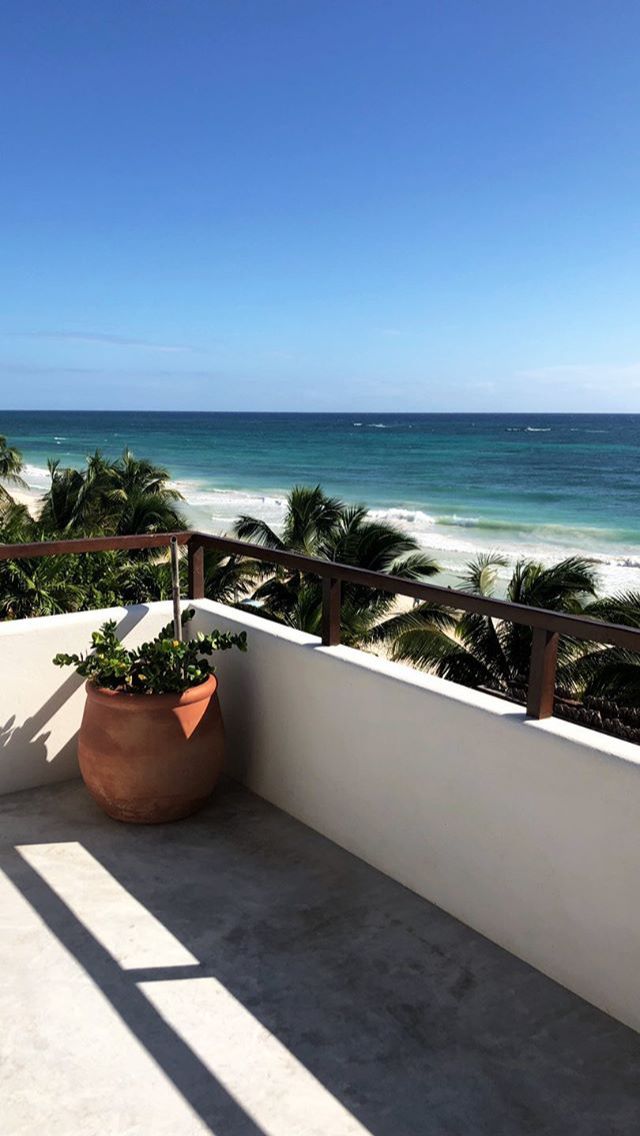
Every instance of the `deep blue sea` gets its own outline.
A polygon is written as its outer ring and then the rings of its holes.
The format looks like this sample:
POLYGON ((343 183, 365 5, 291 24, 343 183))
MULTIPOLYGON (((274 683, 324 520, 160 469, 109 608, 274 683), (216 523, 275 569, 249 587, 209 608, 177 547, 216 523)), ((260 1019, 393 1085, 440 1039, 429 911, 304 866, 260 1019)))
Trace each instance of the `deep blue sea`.
POLYGON ((29 484, 41 490, 46 484, 46 459, 77 466, 95 448, 115 456, 126 446, 167 466, 185 497, 190 517, 211 531, 224 531, 239 512, 258 513, 276 525, 282 516, 284 493, 295 483, 317 484, 349 501, 360 501, 413 532, 425 547, 432 549, 446 569, 453 572, 477 549, 500 549, 512 557, 531 554, 550 561, 575 550, 598 556, 607 585, 640 587, 640 415, 306 414, 105 412, 30 412, 0 411, 0 431, 24 452, 29 484))

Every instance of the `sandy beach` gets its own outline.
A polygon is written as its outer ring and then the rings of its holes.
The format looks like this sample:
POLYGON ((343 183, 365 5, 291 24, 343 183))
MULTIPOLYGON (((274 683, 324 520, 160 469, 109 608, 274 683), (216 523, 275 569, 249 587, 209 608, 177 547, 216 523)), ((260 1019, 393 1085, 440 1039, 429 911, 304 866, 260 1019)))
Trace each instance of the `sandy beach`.
POLYGON ((18 504, 26 506, 32 517, 36 518, 38 514, 42 492, 31 488, 25 489, 7 485, 6 487, 14 501, 18 504))

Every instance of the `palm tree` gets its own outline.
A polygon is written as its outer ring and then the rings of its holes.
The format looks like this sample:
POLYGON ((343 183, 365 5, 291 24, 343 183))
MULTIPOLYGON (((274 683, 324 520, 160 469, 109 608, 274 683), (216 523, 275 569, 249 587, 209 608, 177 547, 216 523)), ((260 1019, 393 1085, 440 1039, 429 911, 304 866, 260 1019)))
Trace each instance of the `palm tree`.
POLYGON ((140 533, 178 531, 186 529, 186 522, 176 504, 183 499, 181 493, 171 484, 169 471, 164 467, 156 465, 146 459, 138 459, 126 448, 121 457, 112 466, 109 479, 111 483, 107 498, 113 508, 116 535, 130 535, 140 533))
MULTIPOLYGON (((604 699, 622 707, 640 708, 640 654, 622 648, 598 644, 587 646, 568 669, 566 678, 571 690, 579 693, 587 701, 597 698, 604 699)), ((640 629, 640 593, 631 591, 612 596, 599 597, 584 607, 584 614, 592 618, 640 629)))
POLYGON ((121 456, 113 465, 116 472, 118 487, 121 491, 129 495, 142 494, 161 497, 165 500, 179 501, 183 498, 177 489, 170 486, 170 474, 167 468, 153 464, 150 460, 137 458, 127 447, 121 456))
MULTIPOLYGON (((168 553, 155 550, 146 558, 133 558, 132 554, 113 553, 114 558, 103 578, 103 586, 115 594, 114 603, 133 604, 172 598, 172 577, 168 553)), ((248 581, 253 578, 252 566, 245 561, 213 551, 206 551, 204 563, 204 593, 207 598, 231 605, 237 602, 248 591, 248 581)), ((181 594, 187 594, 187 568, 186 557, 180 562, 181 594)))
MULTIPOLYGON (((139 460, 127 451, 116 461, 110 461, 97 451, 87 459, 85 470, 60 468, 57 461, 48 462, 52 482, 43 500, 39 518, 34 522, 26 508, 13 502, 9 496, 0 497, 0 542, 13 543, 62 536, 71 537, 83 534, 121 535, 185 529, 185 521, 177 507, 180 494, 169 483, 168 471, 144 459, 139 460)), ((110 606, 117 602, 140 602, 144 600, 166 598, 170 593, 170 574, 167 565, 158 561, 155 552, 125 554, 103 553, 85 557, 67 556, 0 563, 0 618, 11 619, 73 610, 110 606)), ((0 468, 16 468, 16 458, 0 468)))
POLYGON ((0 502, 9 503, 13 500, 2 482, 7 482, 15 487, 27 488, 27 484, 21 475, 24 466, 22 455, 18 449, 9 445, 5 436, 0 435, 0 502))
POLYGON ((344 512, 346 506, 339 498, 327 496, 318 484, 315 488, 297 485, 293 487, 287 498, 287 506, 280 536, 264 520, 242 514, 235 523, 234 531, 240 539, 257 543, 266 548, 293 551, 310 556, 321 555, 323 541, 330 537, 344 512))
POLYGON ((36 532, 36 526, 27 506, 16 502, 7 493, 6 497, 0 495, 0 543, 19 543, 37 539, 36 532))
MULTIPOLYGON (((327 559, 375 572, 398 576, 406 580, 424 580, 438 573, 439 567, 433 559, 421 551, 415 539, 392 525, 370 518, 365 508, 360 505, 344 509, 338 523, 326 544, 325 553, 327 559)), ((393 609, 395 594, 350 583, 342 587, 342 624, 345 642, 354 644, 368 642, 372 630, 393 609)), ((318 586, 318 613, 322 612, 318 586)))
MULTIPOLYGON (((288 496, 286 513, 280 536, 262 519, 241 515, 234 527, 237 536, 268 548, 292 551, 322 559, 401 576, 406 579, 424 579, 439 570, 432 559, 421 552, 416 541, 393 526, 371 519, 363 506, 347 506, 337 498, 326 495, 320 487, 295 486, 288 496)), ((261 614, 314 634, 319 632, 322 616, 322 590, 318 577, 311 574, 277 568, 253 593, 250 604, 261 614)), ((395 598, 392 594, 349 584, 343 587, 341 621, 342 638, 345 643, 361 643, 367 640, 373 627, 392 607, 395 598)))
POLYGON ((31 560, 0 561, 0 619, 17 619, 68 612, 90 605, 86 603, 86 591, 74 576, 74 568, 68 563, 70 558, 43 557, 31 560))
POLYGON ((96 533, 110 535, 128 535, 140 533, 183 530, 186 522, 176 505, 182 498, 178 490, 169 484, 169 471, 144 459, 137 459, 126 449, 117 461, 109 461, 98 451, 88 457, 85 471, 60 469, 57 462, 49 462, 51 485, 44 497, 40 520, 47 532, 67 535, 96 533))
MULTIPOLYGON (((471 687, 484 687, 518 696, 522 695, 528 679, 532 631, 527 627, 481 615, 457 611, 434 604, 421 604, 409 612, 388 620, 377 632, 378 637, 392 643, 392 657, 471 687)), ((570 557, 548 568, 532 560, 521 560, 516 563, 509 581, 506 598, 512 602, 549 610, 575 613, 584 612, 595 595, 597 580, 593 562, 581 557, 570 557)), ((471 562, 462 577, 463 587, 475 595, 492 596, 494 592, 498 569, 506 565, 505 558, 485 553, 471 562)), ((562 638, 559 649, 558 684, 570 688, 575 684, 573 669, 576 658, 582 651, 581 645, 562 638)))
POLYGON ((261 567, 256 564, 235 556, 231 556, 212 550, 206 550, 204 557, 204 593, 207 598, 231 605, 241 603, 252 585, 263 575, 261 567))
MULTIPOLYGON (((186 522, 180 511, 173 504, 174 497, 166 497, 162 494, 154 494, 135 491, 131 493, 124 491, 114 519, 114 535, 129 535, 145 533, 180 531, 186 529, 186 522)), ((170 489, 168 493, 174 493, 170 489)))
POLYGON ((50 477, 50 487, 43 496, 39 519, 44 531, 50 535, 67 535, 80 527, 77 523, 78 515, 77 503, 84 486, 84 475, 81 471, 71 468, 61 468, 58 460, 49 459, 47 464, 50 477))

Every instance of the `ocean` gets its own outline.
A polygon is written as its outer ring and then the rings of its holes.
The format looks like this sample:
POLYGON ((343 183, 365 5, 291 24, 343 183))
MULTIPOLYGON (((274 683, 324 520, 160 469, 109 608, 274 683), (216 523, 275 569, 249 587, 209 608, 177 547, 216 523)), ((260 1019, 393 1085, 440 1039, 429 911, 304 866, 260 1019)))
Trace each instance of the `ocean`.
POLYGON ((225 532, 239 513, 257 514, 276 526, 282 519, 286 492, 294 483, 317 484, 351 502, 364 502, 374 515, 391 520, 412 533, 440 561, 447 576, 454 576, 477 550, 499 550, 511 559, 528 555, 549 562, 577 552, 595 557, 605 589, 640 588, 640 415, 474 414, 314 414, 0 411, 0 432, 22 451, 27 465, 26 478, 32 488, 41 490, 47 485, 46 460, 53 457, 64 465, 81 465, 86 455, 98 448, 111 457, 127 447, 166 466, 183 495, 190 520, 208 531, 225 532))

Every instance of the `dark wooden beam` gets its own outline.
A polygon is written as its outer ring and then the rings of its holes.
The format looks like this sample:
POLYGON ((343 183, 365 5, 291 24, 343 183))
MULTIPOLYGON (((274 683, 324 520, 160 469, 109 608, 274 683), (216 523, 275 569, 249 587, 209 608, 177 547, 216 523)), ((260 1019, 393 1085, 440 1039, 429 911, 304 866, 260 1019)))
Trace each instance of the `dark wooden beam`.
POLYGON ((536 719, 543 719, 553 715, 559 634, 537 627, 533 629, 529 678, 527 693, 527 716, 536 719))
POLYGON ((168 547, 174 536, 181 545, 188 543, 189 532, 160 533, 119 536, 92 537, 31 543, 9 544, 0 544, 0 560, 17 559, 30 559, 48 556, 110 551, 121 551, 151 548, 168 547))
POLYGON ((350 583, 437 604, 457 610, 470 612, 526 626, 540 628, 585 641, 601 642, 640 652, 640 629, 542 609, 477 595, 420 581, 410 581, 398 576, 375 572, 278 549, 272 549, 231 538, 198 533, 204 545, 228 555, 236 555, 282 566, 290 570, 316 576, 339 579, 343 583, 350 583))
POLYGON ((327 646, 335 646, 340 644, 341 636, 341 583, 339 579, 329 577, 322 580, 322 645, 327 646))
POLYGON ((188 546, 188 599, 193 600, 205 598, 204 579, 204 546, 198 537, 193 536, 189 539, 188 546))

